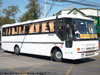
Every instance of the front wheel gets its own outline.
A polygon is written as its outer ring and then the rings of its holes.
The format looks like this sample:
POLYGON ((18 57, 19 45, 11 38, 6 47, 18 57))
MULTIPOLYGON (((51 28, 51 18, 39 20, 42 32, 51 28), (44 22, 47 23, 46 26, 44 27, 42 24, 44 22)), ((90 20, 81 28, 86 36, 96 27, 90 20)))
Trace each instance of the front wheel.
POLYGON ((61 51, 57 50, 54 50, 53 55, 54 62, 55 61, 59 62, 62 61, 62 55, 61 51))
POLYGON ((19 55, 20 54, 20 50, 18 46, 17 45, 14 49, 14 54, 19 55))

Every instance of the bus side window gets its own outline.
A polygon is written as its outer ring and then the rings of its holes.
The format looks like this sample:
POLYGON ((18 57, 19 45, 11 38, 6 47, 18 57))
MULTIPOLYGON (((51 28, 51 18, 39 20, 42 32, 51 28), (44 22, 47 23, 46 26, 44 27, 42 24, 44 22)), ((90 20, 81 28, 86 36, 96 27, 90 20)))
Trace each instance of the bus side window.
POLYGON ((16 34, 15 33, 15 29, 16 28, 12 27, 12 35, 16 34))
POLYGON ((2 35, 6 35, 6 28, 3 28, 3 32, 2 35))
POLYGON ((21 26, 19 26, 19 34, 21 34, 22 33, 21 26))
POLYGON ((16 35, 17 33, 18 35, 18 27, 16 27, 18 26, 14 27, 13 33, 16 35))
POLYGON ((46 30, 46 24, 47 26, 46 22, 43 22, 42 25, 42 32, 45 32, 46 30))
POLYGON ((22 33, 25 34, 25 30, 26 26, 24 24, 22 33))
POLYGON ((39 23, 36 23, 35 26, 36 31, 34 32, 39 33, 40 31, 40 27, 39 23))
POLYGON ((12 34, 11 33, 11 28, 9 28, 8 31, 8 35, 12 34))
POLYGON ((10 35, 12 35, 12 26, 10 29, 10 35))
POLYGON ((30 24, 29 29, 29 33, 34 33, 34 24, 30 24))
POLYGON ((6 35, 8 35, 8 28, 6 28, 6 35))
POLYGON ((29 30, 29 26, 27 25, 25 25, 25 34, 28 34, 29 30))
POLYGON ((49 24, 50 32, 54 32, 55 31, 54 28, 54 21, 50 21, 49 24))

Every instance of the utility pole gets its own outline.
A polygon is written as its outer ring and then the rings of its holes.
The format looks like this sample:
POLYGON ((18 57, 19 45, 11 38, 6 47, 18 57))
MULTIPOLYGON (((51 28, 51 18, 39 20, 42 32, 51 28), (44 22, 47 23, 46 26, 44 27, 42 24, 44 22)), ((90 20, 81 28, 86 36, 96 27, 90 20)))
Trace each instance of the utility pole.
POLYGON ((46 16, 46 10, 47 4, 47 0, 45 0, 44 9, 44 16, 46 19, 47 14, 46 16))

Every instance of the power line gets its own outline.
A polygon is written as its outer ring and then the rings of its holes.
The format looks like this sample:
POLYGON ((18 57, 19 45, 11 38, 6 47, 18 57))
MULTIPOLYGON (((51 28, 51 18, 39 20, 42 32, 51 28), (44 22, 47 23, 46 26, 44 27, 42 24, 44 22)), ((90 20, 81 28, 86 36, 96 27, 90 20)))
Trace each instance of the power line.
POLYGON ((93 4, 98 5, 100 4, 100 3, 98 3, 91 1, 85 0, 81 0, 78 2, 84 2, 93 4))
POLYGON ((96 7, 100 7, 99 5, 92 4, 80 2, 71 0, 52 0, 54 1, 63 2, 67 2, 75 4, 88 6, 96 7))
MULTIPOLYGON (((63 7, 67 5, 55 4, 55 6, 59 6, 63 7)), ((51 5, 53 4, 49 2, 45 2, 47 3, 46 4, 51 5)), ((44 1, 38 1, 39 3, 43 3, 44 5, 44 1)))
POLYGON ((54 6, 55 5, 55 1, 53 1, 50 8, 47 13, 47 17, 54 6))

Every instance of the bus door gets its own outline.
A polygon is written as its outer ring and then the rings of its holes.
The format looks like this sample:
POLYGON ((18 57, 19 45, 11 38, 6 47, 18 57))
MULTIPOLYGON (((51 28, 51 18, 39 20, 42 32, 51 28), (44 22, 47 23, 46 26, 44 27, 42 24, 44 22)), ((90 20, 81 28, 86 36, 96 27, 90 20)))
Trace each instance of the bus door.
POLYGON ((72 29, 71 25, 72 19, 68 18, 62 18, 60 19, 56 19, 56 21, 55 25, 56 23, 55 27, 55 31, 57 35, 61 40, 61 41, 65 41, 66 46, 65 44, 65 46, 68 48, 71 48, 72 46, 72 29))

